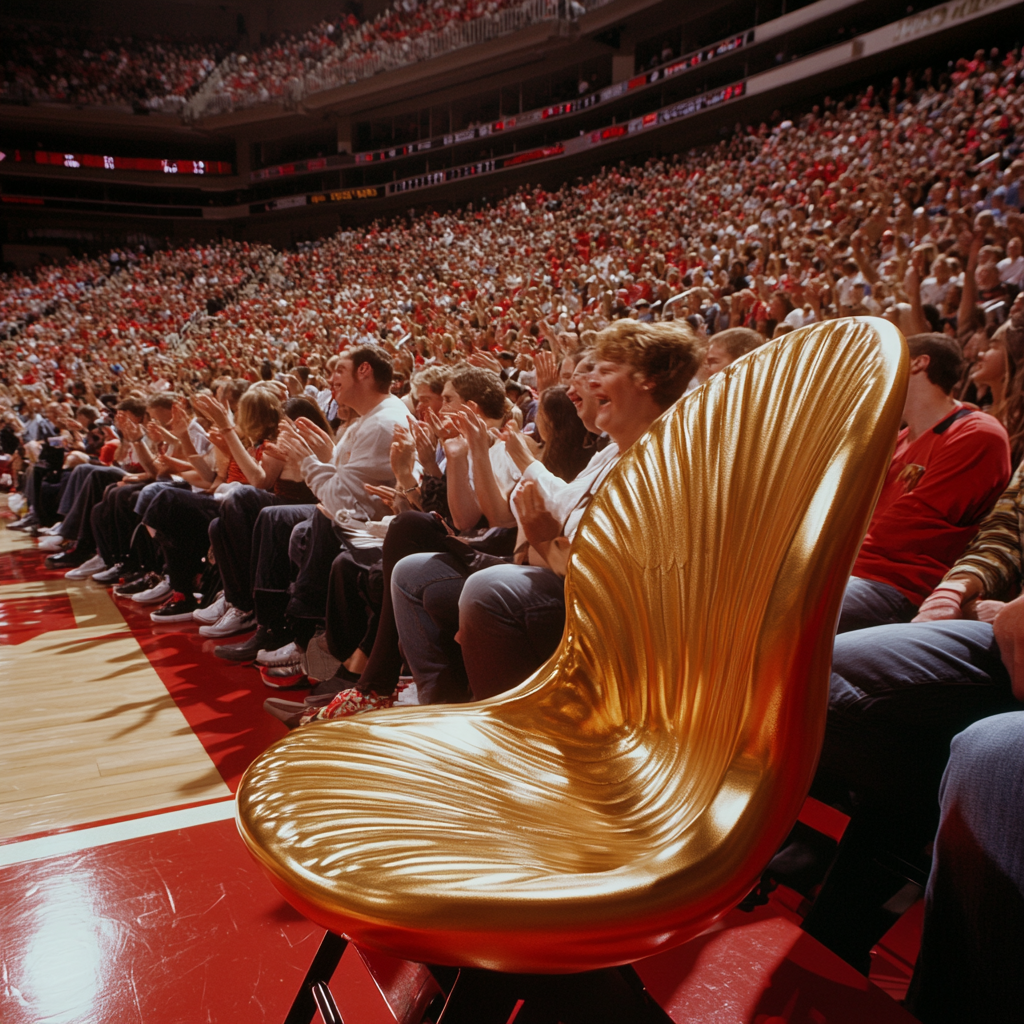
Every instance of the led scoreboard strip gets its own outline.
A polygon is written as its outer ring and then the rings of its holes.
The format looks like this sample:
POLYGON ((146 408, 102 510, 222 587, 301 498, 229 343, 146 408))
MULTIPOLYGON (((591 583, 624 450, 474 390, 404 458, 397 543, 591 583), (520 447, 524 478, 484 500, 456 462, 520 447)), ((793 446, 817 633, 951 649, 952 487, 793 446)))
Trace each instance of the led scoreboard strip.
POLYGON ((204 176, 216 175, 225 176, 235 174, 232 163, 222 161, 180 160, 114 156, 60 152, 11 150, 0 152, 0 161, 10 160, 14 163, 28 163, 38 165, 57 166, 70 169, 88 168, 93 169, 204 176))

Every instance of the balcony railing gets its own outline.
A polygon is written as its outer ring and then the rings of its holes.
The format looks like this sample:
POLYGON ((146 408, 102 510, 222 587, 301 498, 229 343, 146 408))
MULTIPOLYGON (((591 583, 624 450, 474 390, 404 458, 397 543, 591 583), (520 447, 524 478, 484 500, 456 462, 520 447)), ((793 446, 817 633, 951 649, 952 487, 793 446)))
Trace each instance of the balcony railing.
POLYGON ((357 82, 382 72, 393 70, 520 31, 534 24, 549 21, 572 22, 587 11, 604 6, 613 0, 525 0, 518 4, 467 22, 453 21, 439 31, 427 32, 397 40, 379 41, 371 52, 341 56, 341 46, 329 52, 310 67, 282 81, 240 91, 230 85, 232 77, 245 72, 246 58, 231 54, 211 73, 186 105, 183 114, 185 120, 192 121, 272 102, 281 102, 292 108, 311 95, 357 82))

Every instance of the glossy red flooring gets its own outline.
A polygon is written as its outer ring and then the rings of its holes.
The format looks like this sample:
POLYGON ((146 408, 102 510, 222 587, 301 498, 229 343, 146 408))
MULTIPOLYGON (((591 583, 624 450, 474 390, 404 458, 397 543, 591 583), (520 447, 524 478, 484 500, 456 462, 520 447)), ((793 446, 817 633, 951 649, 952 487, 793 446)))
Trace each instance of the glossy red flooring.
MULTIPOLYGON (((0 1021, 4 1024, 201 1024, 282 1022, 323 934, 284 903, 244 850, 231 817, 231 803, 220 799, 189 810, 118 816, 51 835, 0 842, 0 1021)), ((800 930, 797 916, 775 900, 753 915, 735 911, 713 929, 687 945, 637 963, 636 968, 653 995, 674 1021, 722 1024, 907 1024, 913 1019, 889 997, 800 930)), ((261 710, 266 693, 257 670, 222 663, 193 626, 153 628, 146 609, 121 601, 118 608, 169 693, 232 793, 249 761, 286 730, 261 710)), ((0 647, 21 644, 31 635, 75 625, 68 599, 58 594, 4 601, 0 590, 0 647)), ((396 1019, 353 949, 348 949, 331 985, 347 1024, 394 1024, 396 1019)), ((42 555, 27 547, 0 554, 0 585, 60 578, 42 568, 42 555)), ((73 663, 40 665, 40 678, 74 672, 73 663)), ((912 958, 914 934, 898 948, 912 958)))

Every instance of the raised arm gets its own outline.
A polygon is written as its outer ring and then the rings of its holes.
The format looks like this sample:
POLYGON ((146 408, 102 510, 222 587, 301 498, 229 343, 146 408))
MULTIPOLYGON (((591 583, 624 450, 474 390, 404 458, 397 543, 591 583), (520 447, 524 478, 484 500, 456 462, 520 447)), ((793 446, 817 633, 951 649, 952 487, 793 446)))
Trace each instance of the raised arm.
POLYGON ((491 439, 483 419, 471 411, 461 411, 454 419, 456 427, 468 443, 472 461, 473 488, 477 502, 489 525, 494 527, 515 525, 515 519, 510 509, 507 496, 500 488, 494 474, 490 456, 491 439))

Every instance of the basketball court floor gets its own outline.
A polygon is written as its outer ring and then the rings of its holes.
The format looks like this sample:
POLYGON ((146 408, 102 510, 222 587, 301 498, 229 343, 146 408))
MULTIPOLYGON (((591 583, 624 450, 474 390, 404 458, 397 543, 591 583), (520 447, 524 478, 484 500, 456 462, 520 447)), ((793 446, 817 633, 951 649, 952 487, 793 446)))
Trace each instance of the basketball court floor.
MULTIPOLYGON (((267 693, 255 668, 224 664, 190 623, 154 627, 145 610, 91 582, 73 582, 45 569, 34 540, 4 528, 0 519, 0 1020, 5 1024, 255 1024, 283 1021, 324 933, 285 904, 249 857, 235 829, 233 794, 250 760, 287 731, 261 709, 267 693)), ((650 991, 673 1020, 714 1024, 883 1024, 913 1021, 888 995, 802 932, 795 909, 776 899, 753 915, 735 911, 703 937, 635 965, 650 991)), ((355 949, 349 947, 331 984, 346 1024, 395 1024, 396 1015, 355 949)), ((895 938, 877 959, 880 985, 899 996, 913 963, 913 940, 895 938)))

